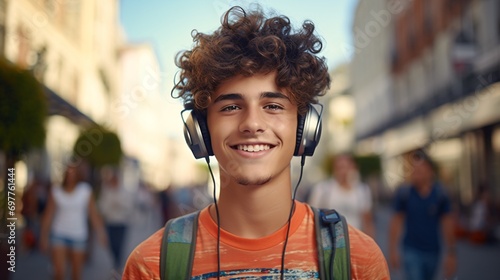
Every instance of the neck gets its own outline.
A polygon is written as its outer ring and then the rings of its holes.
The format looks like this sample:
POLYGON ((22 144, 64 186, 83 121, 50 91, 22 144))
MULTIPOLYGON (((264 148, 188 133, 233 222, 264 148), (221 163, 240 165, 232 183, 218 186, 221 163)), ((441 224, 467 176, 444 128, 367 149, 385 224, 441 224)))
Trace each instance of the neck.
POLYGON ((75 189, 76 185, 76 182, 69 182, 71 183, 67 183, 64 187, 64 190, 69 191, 73 191, 71 190, 75 189))
MULTIPOLYGON (((291 182, 289 178, 286 182, 274 179, 269 182, 260 186, 244 186, 233 183, 223 186, 221 188, 218 204, 221 228, 233 234, 246 238, 257 238, 269 235, 278 230, 288 222, 289 215, 292 204, 291 195, 291 182)), ((213 219, 217 221, 216 216, 215 207, 211 207, 210 212, 213 219)))
POLYGON ((337 178, 337 181, 340 187, 341 187, 345 189, 350 189, 351 187, 351 182, 346 178, 341 178, 339 181, 337 178))
POLYGON ((432 180, 427 180, 422 182, 421 182, 418 184, 416 184, 418 193, 422 196, 425 196, 429 194, 432 188, 433 182, 432 180))

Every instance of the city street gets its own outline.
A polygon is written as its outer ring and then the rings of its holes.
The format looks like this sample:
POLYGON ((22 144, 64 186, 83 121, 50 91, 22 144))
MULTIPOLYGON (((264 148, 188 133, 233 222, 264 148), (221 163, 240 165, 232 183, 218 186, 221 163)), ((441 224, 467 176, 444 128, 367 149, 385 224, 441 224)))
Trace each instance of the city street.
MULTIPOLYGON (((465 241, 458 242, 458 273, 455 279, 460 280, 476 279, 487 280, 496 280, 500 278, 500 266, 497 261, 500 259, 500 243, 486 246, 480 246, 471 244, 465 241)), ((137 244, 152 233, 161 226, 161 221, 159 212, 152 209, 146 211, 142 210, 137 210, 135 215, 131 220, 131 224, 124 250, 124 255, 128 255, 137 244)), ((29 254, 18 253, 20 254, 16 272, 12 274, 12 280, 23 280, 28 279, 47 280, 51 279, 50 274, 51 269, 48 257, 38 252, 34 252, 29 254)), ((111 256, 108 250, 94 244, 84 270, 84 280, 98 280, 121 279, 120 275, 111 271, 111 256)), ((387 255, 387 232, 390 213, 386 207, 379 206, 376 212, 377 232, 377 240, 383 252, 387 255)), ((391 279, 396 280, 400 280, 404 279, 401 271, 395 271, 391 270, 391 279)), ((438 279, 445 279, 441 277, 438 279)))
MULTIPOLYGON (((475 245, 463 240, 459 240, 457 244, 457 276, 451 280, 474 280, 478 279, 485 280, 496 280, 500 279, 500 267, 499 263, 500 257, 500 242, 497 241, 495 244, 487 245, 475 245)), ((377 231, 376 240, 387 259, 388 256, 388 227, 390 216, 390 209, 384 206, 379 206, 375 215, 377 231)), ((403 280, 404 276, 401 271, 390 268, 392 280, 403 280)), ((437 279, 446 279, 441 276, 437 279)))
MULTIPOLYGON (((0 280, 72 278, 72 264, 78 280, 120 280, 129 255, 156 265, 156 244, 134 252, 138 245, 163 227, 166 221, 219 202, 209 213, 216 222, 217 233, 201 228, 198 242, 194 274, 199 275, 229 275, 225 279, 250 279, 291 272, 314 278, 323 257, 313 244, 313 219, 305 220, 290 240, 292 215, 290 191, 297 200, 322 208, 336 208, 354 226, 364 229, 373 239, 352 238, 355 278, 386 278, 406 280, 403 262, 411 275, 423 273, 410 268, 422 258, 439 266, 435 280, 500 280, 500 43, 500 0, 423 0, 281 1, 190 1, 0 0, 0 233, 0 280), (417 250, 390 266, 389 257, 391 202, 393 198, 408 217, 406 243, 428 251, 443 247, 446 263, 417 250), (439 217, 451 207, 453 222, 443 223, 448 245, 436 246, 439 217), (220 237, 220 226, 230 231, 228 242, 220 237), (266 244, 267 237, 276 244, 246 248, 247 243, 266 244), (456 275, 444 277, 454 266, 456 257, 456 275), (370 252, 376 242, 380 248, 375 257, 370 252), (319 253, 318 260, 310 258, 311 248, 319 253), (285 236, 275 229, 288 226, 285 236), (367 224, 367 208, 374 219, 367 224), (387 261, 389 272, 385 269, 382 252, 387 261), (228 250, 219 244, 232 244, 228 250)), ((190 228, 174 227, 166 233, 175 249, 186 247, 190 228)), ((182 253, 169 249, 177 262, 166 261, 170 273, 175 268, 182 272, 182 253)), ((143 275, 154 269, 136 265, 143 275)))

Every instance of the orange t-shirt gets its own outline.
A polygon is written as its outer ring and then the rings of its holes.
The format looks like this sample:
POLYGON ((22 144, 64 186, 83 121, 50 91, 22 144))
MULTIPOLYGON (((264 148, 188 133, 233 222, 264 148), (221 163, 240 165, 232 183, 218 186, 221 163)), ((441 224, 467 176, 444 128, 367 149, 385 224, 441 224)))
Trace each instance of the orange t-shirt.
MULTIPOLYGON (((220 250, 221 279, 239 278, 268 278, 279 279, 280 275, 283 245, 286 235, 287 227, 285 226, 272 234, 263 238, 253 239, 241 238, 221 229, 220 250)), ((297 201, 295 211, 292 218, 289 237, 285 255, 285 278, 289 276, 298 279, 319 279, 317 250, 315 238, 314 215, 310 207, 297 201)), ((376 243, 368 236, 353 227, 349 226, 349 234, 351 254, 351 273, 352 279, 390 279, 386 260, 376 243)), ((211 218, 207 207, 200 213, 192 275, 192 279, 204 279, 217 278, 217 225, 211 218)), ((129 256, 122 279, 160 279, 159 270, 159 257, 163 230, 162 228, 136 247, 129 256)))

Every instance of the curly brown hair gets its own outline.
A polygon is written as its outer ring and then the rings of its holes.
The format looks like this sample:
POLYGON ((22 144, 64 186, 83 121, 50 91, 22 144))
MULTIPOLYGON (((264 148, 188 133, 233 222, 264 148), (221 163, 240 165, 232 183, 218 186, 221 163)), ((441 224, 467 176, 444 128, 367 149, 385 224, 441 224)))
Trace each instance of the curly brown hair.
POLYGON ((209 106, 211 95, 222 82, 237 75, 250 76, 260 73, 268 73, 276 71, 276 83, 278 87, 288 89, 292 95, 291 99, 297 104, 299 113, 304 114, 309 103, 317 103, 317 97, 325 94, 330 85, 330 78, 324 57, 317 57, 323 46, 321 40, 314 34, 315 26, 311 21, 304 21, 300 30, 293 30, 290 20, 287 16, 278 16, 267 18, 260 8, 247 12, 242 8, 237 6, 229 9, 223 16, 221 26, 211 34, 205 34, 193 30, 192 35, 194 43, 193 49, 179 52, 176 58, 176 64, 181 70, 179 80, 171 91, 178 90, 178 95, 173 98, 182 98, 186 107, 203 111, 209 106))

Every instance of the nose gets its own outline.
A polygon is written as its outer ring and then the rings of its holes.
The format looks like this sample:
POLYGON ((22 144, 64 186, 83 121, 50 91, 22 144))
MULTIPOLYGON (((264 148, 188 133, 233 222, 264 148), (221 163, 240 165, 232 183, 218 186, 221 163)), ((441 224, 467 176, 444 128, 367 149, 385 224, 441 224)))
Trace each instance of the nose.
POLYGON ((266 127, 267 127, 265 119, 263 114, 265 113, 261 111, 261 110, 253 108, 247 108, 242 115, 242 117, 239 128, 240 132, 249 133, 256 133, 265 131, 266 127))

